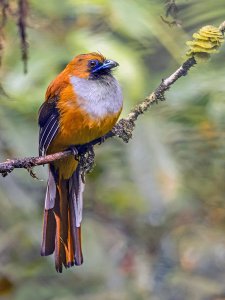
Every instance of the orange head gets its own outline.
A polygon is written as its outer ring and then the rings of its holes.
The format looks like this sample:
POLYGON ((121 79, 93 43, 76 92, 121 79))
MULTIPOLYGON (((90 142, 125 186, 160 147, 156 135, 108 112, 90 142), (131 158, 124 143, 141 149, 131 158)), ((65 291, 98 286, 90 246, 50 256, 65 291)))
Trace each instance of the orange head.
POLYGON ((80 78, 91 79, 96 79, 100 77, 102 75, 107 75, 111 73, 111 69, 116 67, 120 64, 112 60, 106 59, 103 55, 99 53, 93 52, 94 53, 82 54, 81 54, 77 56, 66 66, 66 70, 69 71, 70 75, 72 75, 80 78))

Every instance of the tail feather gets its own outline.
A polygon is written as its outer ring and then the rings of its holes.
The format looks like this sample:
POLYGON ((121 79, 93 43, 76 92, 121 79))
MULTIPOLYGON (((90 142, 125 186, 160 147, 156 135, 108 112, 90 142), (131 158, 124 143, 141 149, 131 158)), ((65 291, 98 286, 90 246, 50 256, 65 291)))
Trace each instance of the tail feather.
POLYGON ((55 207, 54 207, 56 222, 56 228, 55 249, 55 263, 56 269, 58 272, 62 272, 62 263, 65 267, 67 265, 66 252, 67 243, 68 237, 68 198, 67 200, 68 195, 67 194, 68 190, 67 185, 68 187, 68 180, 59 179, 57 185, 56 183, 58 198, 57 196, 56 200, 60 200, 55 202, 55 207))
POLYGON ((79 169, 79 165, 76 170, 73 174, 69 181, 70 203, 69 201, 70 208, 71 228, 73 232, 74 241, 73 239, 73 241, 75 250, 75 264, 80 266, 83 262, 83 258, 81 244, 81 223, 82 219, 83 201, 84 181, 83 183, 79 169))
POLYGON ((45 209, 48 210, 54 207, 55 204, 56 192, 55 176, 55 172, 53 166, 50 165, 49 170, 48 184, 47 187, 45 199, 45 209))
POLYGON ((82 221, 83 201, 84 182, 83 182, 79 169, 79 165, 76 170, 73 174, 71 178, 69 180, 69 188, 71 204, 74 210, 74 218, 76 221, 76 227, 80 227, 81 221, 82 221))
POLYGON ((48 186, 46 194, 50 195, 52 196, 46 196, 47 201, 51 200, 51 205, 45 205, 43 235, 43 239, 41 251, 41 255, 51 255, 55 250, 55 265, 57 272, 62 272, 63 266, 66 268, 76 265, 81 265, 83 262, 83 258, 81 244, 81 225, 82 215, 83 199, 82 195, 84 187, 79 170, 79 168, 77 168, 70 179, 64 179, 59 177, 51 166, 51 172, 55 172, 51 178, 54 178, 54 185, 52 180, 48 180, 48 186), (53 208, 46 209, 46 207, 52 207, 53 201, 54 203, 53 208), (53 192, 55 195, 55 199, 52 199, 53 192))
POLYGON ((55 244, 56 226, 56 222, 53 209, 46 210, 46 208, 44 212, 43 232, 43 236, 41 250, 41 254, 42 256, 46 256, 51 254, 54 252, 55 248, 55 244))
POLYGON ((83 262, 83 258, 81 244, 81 224, 78 228, 76 225, 76 220, 75 215, 74 204, 71 200, 70 205, 70 210, 71 224, 71 228, 73 239, 73 248, 76 249, 74 259, 75 257, 75 262, 74 260, 75 265, 81 265, 83 262))
POLYGON ((73 234, 72 232, 73 228, 72 230, 72 225, 70 213, 70 208, 68 211, 68 221, 69 225, 68 230, 68 247, 67 256, 68 258, 67 267, 70 267, 74 265, 75 256, 74 253, 75 253, 74 248, 75 250, 73 240, 74 240, 72 234, 73 234))

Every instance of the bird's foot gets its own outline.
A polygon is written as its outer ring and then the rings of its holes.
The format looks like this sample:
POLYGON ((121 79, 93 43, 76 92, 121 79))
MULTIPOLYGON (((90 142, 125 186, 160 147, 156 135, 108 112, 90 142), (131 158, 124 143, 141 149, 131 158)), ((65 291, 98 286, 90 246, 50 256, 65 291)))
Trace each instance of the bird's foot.
POLYGON ((105 142, 106 138, 105 134, 104 136, 100 137, 99 139, 99 143, 98 144, 100 145, 105 142))
POLYGON ((79 152, 76 146, 72 145, 67 149, 70 150, 71 150, 73 157, 74 155, 75 160, 77 160, 78 162, 79 158, 79 152))

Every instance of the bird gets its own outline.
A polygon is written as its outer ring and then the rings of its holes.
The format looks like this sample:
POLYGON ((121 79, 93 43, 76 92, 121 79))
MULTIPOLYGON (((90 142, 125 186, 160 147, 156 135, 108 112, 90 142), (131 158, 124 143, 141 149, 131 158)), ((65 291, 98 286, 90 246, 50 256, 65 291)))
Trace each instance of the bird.
MULTIPOLYGON (((70 149, 76 149, 76 146, 84 145, 98 138, 102 138, 105 134, 111 130, 117 121, 122 110, 123 104, 123 96, 121 87, 117 80, 112 74, 112 70, 119 65, 115 60, 107 59, 99 52, 93 52, 85 54, 79 54, 70 61, 65 68, 50 84, 47 89, 44 102, 41 106, 38 113, 39 135, 39 155, 42 156, 70 149)), ((47 256, 54 253, 56 271, 62 273, 63 267, 68 268, 75 265, 80 266, 83 262, 83 258, 81 240, 81 223, 82 219, 84 182, 79 162, 73 155, 48 163, 49 173, 45 198, 45 202, 43 222, 43 234, 41 248, 41 256, 47 256)))

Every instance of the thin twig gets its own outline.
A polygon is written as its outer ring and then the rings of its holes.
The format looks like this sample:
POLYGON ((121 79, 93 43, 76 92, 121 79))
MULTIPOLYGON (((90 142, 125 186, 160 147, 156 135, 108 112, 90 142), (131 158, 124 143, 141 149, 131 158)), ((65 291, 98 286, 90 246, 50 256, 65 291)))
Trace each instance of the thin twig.
POLYGON ((18 0, 18 19, 17 26, 18 26, 21 43, 21 49, 22 59, 24 67, 24 73, 27 73, 27 69, 28 51, 28 46, 26 29, 27 25, 26 23, 28 8, 28 4, 27 0, 18 0))
MULTIPOLYGON (((122 119, 115 125, 113 129, 102 138, 97 139, 89 143, 84 145, 80 145, 76 146, 79 156, 83 155, 88 152, 89 148, 95 145, 103 142, 107 139, 116 136, 120 138, 127 143, 132 137, 132 133, 135 127, 135 123, 139 116, 149 109, 150 106, 154 103, 165 100, 164 94, 170 87, 173 84, 181 77, 186 75, 190 68, 194 66, 196 62, 194 58, 189 58, 186 62, 171 75, 167 78, 163 80, 153 93, 146 97, 144 101, 134 107, 134 109, 128 114, 127 118, 122 119)), ((10 159, 0 164, 0 173, 4 176, 11 172, 16 168, 22 168, 29 169, 35 166, 42 165, 46 164, 51 162, 68 156, 72 154, 72 150, 67 150, 65 151, 56 153, 45 156, 37 157, 31 157, 20 159, 10 159)), ((94 157, 93 155, 84 159, 89 160, 88 163, 83 162, 81 159, 82 163, 88 165, 88 170, 93 163, 94 157)), ((84 169, 85 172, 85 166, 84 169)))

